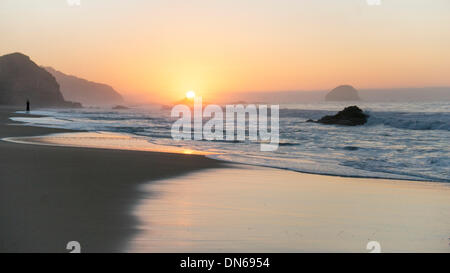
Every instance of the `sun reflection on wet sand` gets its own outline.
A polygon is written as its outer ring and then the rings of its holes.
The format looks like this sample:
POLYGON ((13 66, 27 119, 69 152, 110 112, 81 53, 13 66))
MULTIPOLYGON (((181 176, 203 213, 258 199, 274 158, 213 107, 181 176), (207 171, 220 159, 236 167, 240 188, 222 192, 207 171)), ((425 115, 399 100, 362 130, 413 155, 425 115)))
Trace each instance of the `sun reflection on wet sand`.
POLYGON ((29 144, 57 145, 64 146, 87 147, 95 148, 118 149, 144 151, 161 152, 200 155, 210 155, 214 153, 190 149, 185 147, 165 146, 152 143, 143 138, 120 133, 102 132, 75 132, 73 133, 61 133, 44 136, 30 137, 22 137, 8 138, 7 140, 14 142, 29 144))
POLYGON ((236 168, 206 170, 175 178, 149 183, 142 189, 151 193, 138 205, 134 213, 140 220, 139 233, 130 243, 128 251, 137 252, 269 252, 336 251, 367 252, 366 245, 370 240, 379 241, 384 252, 401 251, 449 251, 447 239, 450 226, 450 213, 447 208, 450 203, 450 186, 445 183, 428 183, 405 181, 349 178, 305 174, 288 171, 257 167, 238 167, 236 168))

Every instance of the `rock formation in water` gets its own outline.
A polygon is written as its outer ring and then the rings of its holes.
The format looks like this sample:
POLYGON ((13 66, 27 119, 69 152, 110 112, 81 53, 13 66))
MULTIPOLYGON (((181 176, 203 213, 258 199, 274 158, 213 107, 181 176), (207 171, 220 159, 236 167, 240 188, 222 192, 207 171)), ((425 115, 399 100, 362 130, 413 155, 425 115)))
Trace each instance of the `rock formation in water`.
POLYGON ((41 107, 81 107, 82 104, 66 101, 60 91, 58 83, 52 75, 32 61, 28 56, 20 53, 12 53, 0 57, 0 105, 25 105, 28 99, 32 108, 36 106, 41 107))
POLYGON ((362 125, 366 123, 367 121, 368 115, 363 112, 359 107, 355 106, 351 106, 347 107, 343 110, 332 116, 325 116, 318 120, 317 122, 323 124, 327 124, 342 125, 351 126, 362 125))
POLYGON ((342 85, 337 87, 332 90, 325 96, 325 100, 328 101, 359 101, 360 99, 358 92, 355 88, 349 85, 342 85))
POLYGON ((60 89, 63 95, 66 99, 71 100, 78 101, 86 105, 113 105, 123 103, 124 100, 120 94, 110 86, 105 84, 93 82, 74 76, 65 74, 50 67, 45 67, 45 69, 55 77, 60 86, 60 89))
POLYGON ((131 108, 121 105, 117 105, 111 108, 114 110, 126 110, 131 108))

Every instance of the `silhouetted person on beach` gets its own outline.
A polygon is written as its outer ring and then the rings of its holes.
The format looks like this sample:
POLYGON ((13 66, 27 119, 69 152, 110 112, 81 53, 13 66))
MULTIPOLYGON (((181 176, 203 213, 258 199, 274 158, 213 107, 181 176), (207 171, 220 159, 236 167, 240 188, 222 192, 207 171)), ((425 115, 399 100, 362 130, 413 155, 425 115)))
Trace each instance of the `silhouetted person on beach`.
POLYGON ((28 99, 26 102, 26 112, 29 112, 30 110, 30 103, 28 99))

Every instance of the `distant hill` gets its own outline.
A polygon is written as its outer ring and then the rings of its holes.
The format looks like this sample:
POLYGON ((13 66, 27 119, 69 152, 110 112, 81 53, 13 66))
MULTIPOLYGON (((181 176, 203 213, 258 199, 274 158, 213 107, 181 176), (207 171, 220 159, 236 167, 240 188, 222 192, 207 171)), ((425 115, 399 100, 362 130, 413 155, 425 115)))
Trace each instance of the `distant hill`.
POLYGON ((25 105, 27 100, 30 100, 32 108, 36 106, 43 107, 81 107, 80 103, 73 103, 65 100, 61 92, 58 84, 55 78, 44 69, 40 67, 27 56, 21 53, 12 53, 0 57, 0 105, 25 105))
POLYGON ((104 84, 90 81, 70 75, 65 74, 62 72, 58 71, 51 67, 45 67, 45 69, 55 77, 60 86, 61 91, 66 99, 78 101, 86 105, 113 105, 123 103, 124 101, 121 95, 115 90, 111 86, 104 84))
POLYGON ((326 93, 325 100, 328 101, 359 101, 360 99, 358 92, 353 86, 347 85, 342 85, 337 87, 332 90, 327 94, 326 93))

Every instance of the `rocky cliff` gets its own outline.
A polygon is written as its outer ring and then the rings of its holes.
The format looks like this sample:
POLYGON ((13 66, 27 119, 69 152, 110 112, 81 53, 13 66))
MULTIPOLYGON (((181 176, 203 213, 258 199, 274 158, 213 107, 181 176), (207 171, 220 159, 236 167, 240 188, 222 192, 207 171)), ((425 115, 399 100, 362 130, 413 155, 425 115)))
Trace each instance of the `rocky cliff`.
POLYGON ((59 86, 55 78, 44 69, 40 67, 27 56, 20 53, 12 53, 0 57, 0 105, 24 105, 28 99, 33 107, 37 106, 42 107, 81 107, 82 104, 66 101, 60 91, 59 86))

